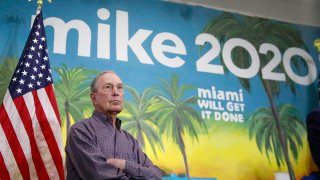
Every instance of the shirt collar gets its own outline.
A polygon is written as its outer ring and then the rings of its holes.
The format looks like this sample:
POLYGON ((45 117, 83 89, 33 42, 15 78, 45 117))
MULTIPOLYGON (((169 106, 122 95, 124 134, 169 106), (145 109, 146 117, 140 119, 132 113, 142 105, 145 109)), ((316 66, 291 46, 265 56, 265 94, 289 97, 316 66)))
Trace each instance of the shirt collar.
MULTIPOLYGON (((96 111, 93 111, 92 116, 96 116, 102 123, 111 125, 112 127, 112 119, 109 117, 100 112, 96 111)), ((116 127, 119 131, 121 127, 121 120, 118 118, 116 118, 116 127)))

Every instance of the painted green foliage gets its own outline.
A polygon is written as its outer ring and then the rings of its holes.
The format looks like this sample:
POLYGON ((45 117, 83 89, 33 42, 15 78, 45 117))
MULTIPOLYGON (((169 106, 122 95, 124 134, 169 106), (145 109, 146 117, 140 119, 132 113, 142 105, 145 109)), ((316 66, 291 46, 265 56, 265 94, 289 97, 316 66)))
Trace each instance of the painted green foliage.
POLYGON ((160 79, 161 81, 158 88, 155 89, 158 95, 156 97, 158 101, 153 104, 153 108, 157 110, 156 119, 156 123, 158 126, 161 134, 166 134, 170 138, 178 145, 181 152, 183 156, 187 177, 190 179, 188 162, 187 158, 186 149, 183 137, 185 134, 192 138, 198 140, 199 129, 204 128, 206 133, 207 131, 205 124, 203 120, 198 113, 192 106, 198 103, 197 102, 198 96, 192 96, 184 98, 186 92, 193 89, 193 86, 184 84, 179 85, 179 79, 177 75, 173 75, 168 83, 165 79, 160 79))
POLYGON ((190 178, 185 144, 182 136, 187 135, 198 140, 199 130, 204 129, 206 133, 207 131, 205 124, 197 111, 191 107, 197 103, 197 97, 195 96, 184 98, 186 92, 193 89, 193 86, 189 85, 179 85, 179 79, 177 75, 173 75, 168 83, 165 79, 160 79, 160 83, 157 87, 147 88, 140 95, 133 87, 127 86, 125 87, 133 97, 132 102, 125 101, 125 111, 130 114, 128 117, 124 116, 120 118, 124 120, 123 128, 127 130, 135 136, 142 147, 144 147, 145 143, 144 137, 146 137, 150 144, 155 155, 157 157, 154 145, 158 145, 163 151, 164 149, 161 138, 158 134, 157 131, 161 134, 165 134, 177 144, 183 156, 187 177, 190 178))
POLYGON ((71 117, 76 121, 82 120, 84 117, 84 110, 92 108, 92 105, 90 97, 90 83, 93 75, 96 74, 96 71, 83 69, 83 67, 69 68, 64 64, 62 64, 62 68, 53 68, 59 74, 60 78, 57 82, 54 83, 55 93, 57 101, 61 119, 67 121, 67 133, 71 125, 70 120, 71 117))
MULTIPOLYGON (((283 154, 281 149, 281 145, 278 136, 278 131, 275 119, 270 108, 261 107, 257 110, 250 116, 249 121, 249 138, 252 139, 255 137, 256 144, 261 152, 265 152, 270 163, 269 153, 275 152, 276 159, 277 165, 280 166, 283 162, 283 154)), ((295 160, 297 161, 298 157, 299 150, 303 145, 301 134, 301 132, 305 131, 305 126, 299 118, 299 112, 297 108, 290 104, 284 104, 277 107, 277 111, 279 115, 280 123, 283 128, 282 129, 285 136, 285 141, 288 142, 288 145, 295 160)))
POLYGON ((0 104, 2 104, 3 99, 10 82, 10 80, 13 74, 16 67, 16 65, 18 61, 18 59, 14 58, 5 58, 3 64, 0 65, 0 72, 1 76, 0 77, 0 104))
MULTIPOLYGON (((217 38, 222 47, 227 40, 234 38, 241 38, 252 43, 256 50, 259 51, 260 46, 264 43, 269 43, 275 45, 279 50, 281 54, 290 47, 298 47, 306 50, 306 46, 304 43, 298 30, 295 29, 288 24, 260 18, 236 15, 226 12, 209 22, 202 32, 211 34, 217 38)), ((296 150, 292 143, 299 141, 298 139, 292 140, 286 134, 287 130, 285 124, 281 121, 285 121, 284 117, 280 115, 276 108, 274 100, 274 96, 280 96, 280 86, 282 82, 279 81, 269 80, 262 78, 262 68, 276 55, 271 52, 259 53, 260 64, 259 77, 267 95, 270 106, 270 111, 276 126, 278 138, 277 140, 280 144, 282 150, 278 149, 267 149, 274 152, 276 156, 277 162, 282 162, 283 160, 280 155, 282 151, 288 168, 291 180, 296 178, 289 158, 289 148, 293 154, 296 150)), ((234 63, 237 67, 245 69, 250 66, 251 62, 250 56, 246 50, 242 48, 234 48, 231 54, 234 63)), ((273 69, 273 72, 277 72, 284 73, 286 78, 285 84, 290 87, 291 91, 295 94, 295 84, 288 76, 285 72, 283 65, 281 63, 273 69)), ((241 84, 247 91, 251 91, 250 79, 238 77, 241 84)), ((298 71, 301 70, 298 61, 300 57, 296 56, 292 58, 292 64, 298 71)), ((222 54, 220 53, 221 62, 224 67, 224 70, 228 70, 225 66, 222 54)), ((259 148, 261 142, 257 142, 259 148)), ((255 126, 253 127, 257 128, 259 127, 255 126)), ((250 119, 255 119, 256 117, 250 119)))
POLYGON ((145 148, 146 141, 148 141, 150 145, 155 156, 157 157, 156 148, 157 147, 163 151, 164 151, 164 146, 161 138, 157 131, 156 126, 153 120, 153 117, 156 111, 149 110, 154 99, 151 94, 151 89, 149 88, 145 89, 140 95, 133 87, 126 85, 125 88, 132 95, 133 99, 132 101, 125 100, 124 109, 130 116, 120 116, 120 118, 123 122, 122 128, 126 130, 136 138, 141 148, 145 148))

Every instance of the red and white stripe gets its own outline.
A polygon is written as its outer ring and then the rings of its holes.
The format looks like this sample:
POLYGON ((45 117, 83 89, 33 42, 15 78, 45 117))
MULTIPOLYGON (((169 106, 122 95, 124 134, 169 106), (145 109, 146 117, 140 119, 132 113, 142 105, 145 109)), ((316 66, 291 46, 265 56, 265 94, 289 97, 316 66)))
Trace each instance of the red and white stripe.
POLYGON ((28 93, 13 100, 8 90, 7 91, 0 109, 0 171, 0 179, 64 179, 63 156, 62 158, 63 148, 61 130, 61 125, 57 106, 52 85, 47 86, 47 87, 28 93))

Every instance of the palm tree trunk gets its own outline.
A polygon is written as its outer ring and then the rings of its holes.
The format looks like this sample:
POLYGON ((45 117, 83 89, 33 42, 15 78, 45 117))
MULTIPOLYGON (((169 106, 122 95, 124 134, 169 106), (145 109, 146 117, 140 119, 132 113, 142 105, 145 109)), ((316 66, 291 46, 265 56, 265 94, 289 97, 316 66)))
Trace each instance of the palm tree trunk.
POLYGON ((279 138, 283 154, 284 154, 285 159, 287 167, 289 172, 290 178, 292 180, 296 180, 293 168, 289 158, 289 154, 288 148, 285 141, 284 136, 281 125, 280 126, 280 121, 278 113, 276 110, 272 95, 270 87, 267 81, 266 80, 262 80, 264 86, 271 106, 272 113, 276 121, 277 131, 278 129, 279 138))
POLYGON ((181 151, 183 156, 184 162, 184 163, 186 170, 187 179, 190 180, 190 177, 188 164, 187 157, 185 151, 185 149, 184 149, 182 150, 181 151))
POLYGON ((66 121, 66 136, 68 136, 68 134, 71 124, 70 120, 69 105, 68 101, 65 101, 64 105, 65 107, 66 121))
POLYGON ((186 171, 187 179, 190 180, 190 177, 188 163, 187 158, 185 150, 185 147, 181 132, 182 132, 181 123, 180 125, 180 121, 179 118, 176 122, 177 129, 178 135, 178 142, 179 140, 178 144, 182 154, 183 155, 184 163, 186 171))
MULTIPOLYGON (((187 179, 190 180, 190 177, 188 163, 187 158, 184 146, 182 147, 180 147, 181 152, 183 156, 185 168, 186 170, 187 179)), ((183 143, 184 144, 181 134, 179 132, 179 138, 182 144, 183 143)))
POLYGON ((137 140, 140 147, 140 148, 144 148, 143 134, 142 133, 143 131, 141 126, 139 122, 138 125, 138 129, 137 140))

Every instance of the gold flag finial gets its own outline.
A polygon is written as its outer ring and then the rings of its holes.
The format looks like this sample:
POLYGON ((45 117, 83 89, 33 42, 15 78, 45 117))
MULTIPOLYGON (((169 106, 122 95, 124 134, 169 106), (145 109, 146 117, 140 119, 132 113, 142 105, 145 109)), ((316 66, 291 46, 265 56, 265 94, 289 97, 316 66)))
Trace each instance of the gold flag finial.
POLYGON ((314 45, 317 49, 320 54, 320 38, 319 38, 314 41, 314 45))
MULTIPOLYGON (((43 0, 37 0, 38 8, 39 9, 41 9, 43 4, 43 0)), ((53 0, 48 0, 49 3, 53 2, 51 1, 53 0)), ((30 2, 32 0, 27 0, 30 2)))
POLYGON ((39 8, 37 9, 42 8, 43 2, 42 0, 37 0, 38 7, 39 8))

